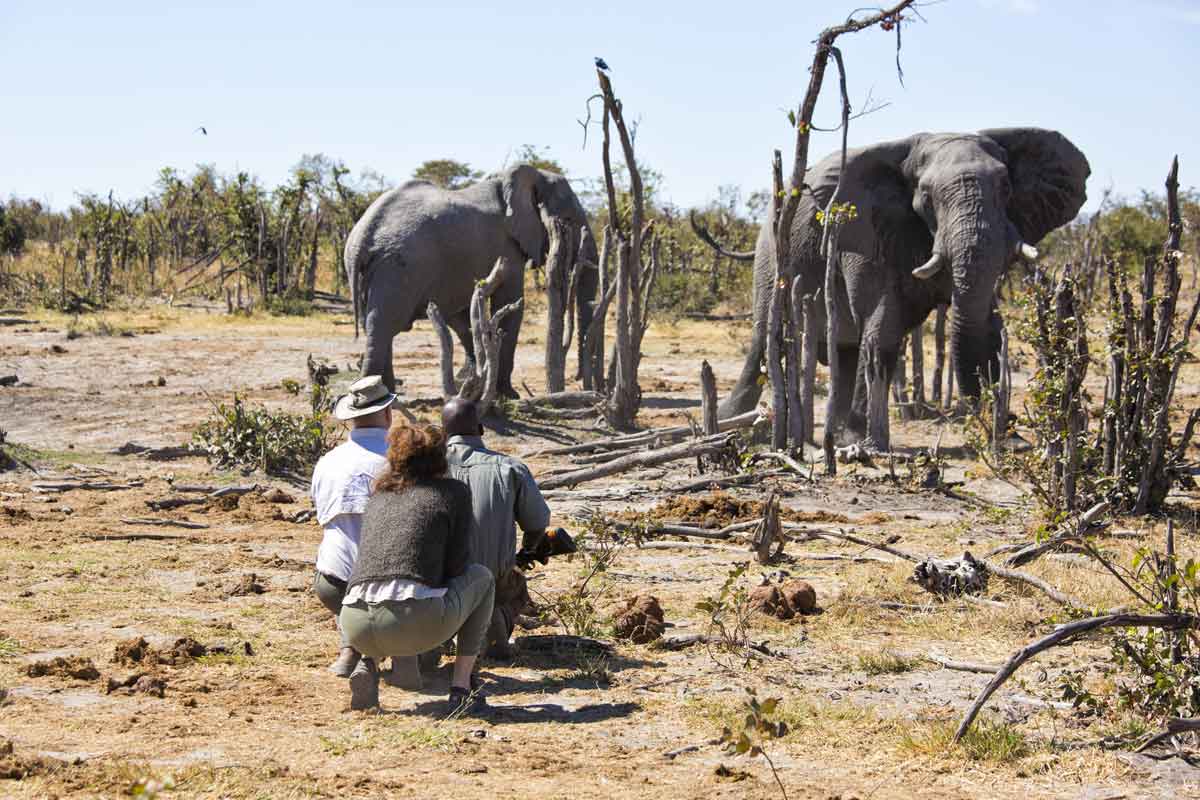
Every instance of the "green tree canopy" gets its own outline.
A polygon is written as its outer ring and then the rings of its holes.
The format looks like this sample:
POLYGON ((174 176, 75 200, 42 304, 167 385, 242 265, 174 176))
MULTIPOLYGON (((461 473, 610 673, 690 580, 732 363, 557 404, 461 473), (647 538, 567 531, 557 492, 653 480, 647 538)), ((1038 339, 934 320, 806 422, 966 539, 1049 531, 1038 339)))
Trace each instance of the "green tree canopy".
POLYGON ((482 173, 473 169, 466 163, 451 159, 437 159, 426 161, 416 168, 413 173, 413 179, 426 180, 438 186, 449 189, 460 189, 471 185, 482 177, 482 173))

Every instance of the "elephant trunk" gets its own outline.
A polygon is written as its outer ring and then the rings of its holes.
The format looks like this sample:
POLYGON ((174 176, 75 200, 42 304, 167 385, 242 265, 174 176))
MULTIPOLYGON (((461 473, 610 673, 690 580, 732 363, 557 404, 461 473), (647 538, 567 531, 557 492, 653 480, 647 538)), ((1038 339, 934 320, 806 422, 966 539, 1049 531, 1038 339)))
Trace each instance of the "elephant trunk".
POLYGON ((994 300, 997 281, 1022 245, 1003 208, 992 208, 991 193, 982 191, 969 177, 960 181, 959 188, 967 194, 954 207, 959 210, 939 229, 935 244, 935 252, 942 253, 952 272, 952 303, 953 315, 951 335, 956 375, 963 398, 978 403, 982 381, 998 381, 1002 322, 994 300))

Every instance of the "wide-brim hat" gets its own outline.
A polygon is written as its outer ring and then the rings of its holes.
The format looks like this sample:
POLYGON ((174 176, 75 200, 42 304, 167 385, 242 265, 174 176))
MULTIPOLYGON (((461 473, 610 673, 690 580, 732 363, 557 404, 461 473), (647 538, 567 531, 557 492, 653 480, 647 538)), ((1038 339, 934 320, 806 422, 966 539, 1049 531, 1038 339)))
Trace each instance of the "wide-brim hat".
POLYGON ((397 394, 388 390, 379 375, 371 375, 359 379, 349 387, 348 393, 338 398, 333 409, 334 416, 340 420, 347 420, 371 414, 397 405, 397 394))

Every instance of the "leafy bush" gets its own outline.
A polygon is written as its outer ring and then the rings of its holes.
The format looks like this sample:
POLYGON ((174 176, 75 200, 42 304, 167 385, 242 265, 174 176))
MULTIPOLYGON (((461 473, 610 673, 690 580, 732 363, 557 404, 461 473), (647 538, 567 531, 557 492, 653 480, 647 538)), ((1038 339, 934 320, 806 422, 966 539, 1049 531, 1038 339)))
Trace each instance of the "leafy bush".
POLYGON ((268 474, 281 475, 307 472, 333 444, 333 432, 324 415, 297 415, 284 412, 272 412, 264 407, 250 408, 236 394, 231 404, 217 404, 212 417, 198 428, 193 435, 193 447, 206 453, 208 457, 222 467, 246 466, 261 469, 268 474))

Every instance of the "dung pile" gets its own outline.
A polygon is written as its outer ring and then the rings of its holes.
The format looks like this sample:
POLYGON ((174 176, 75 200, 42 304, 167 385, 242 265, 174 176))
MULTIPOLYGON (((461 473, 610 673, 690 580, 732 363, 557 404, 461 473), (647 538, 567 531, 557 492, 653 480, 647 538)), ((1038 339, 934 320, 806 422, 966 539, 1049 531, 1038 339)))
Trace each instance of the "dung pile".
POLYGON ((638 595, 627 600, 625 605, 614 617, 613 621, 615 637, 622 639, 626 639, 638 644, 648 643, 662 637, 665 627, 664 614, 658 599, 651 595, 638 595))

